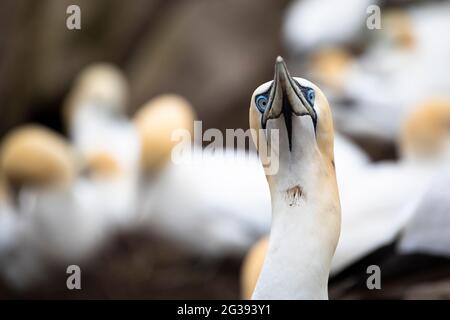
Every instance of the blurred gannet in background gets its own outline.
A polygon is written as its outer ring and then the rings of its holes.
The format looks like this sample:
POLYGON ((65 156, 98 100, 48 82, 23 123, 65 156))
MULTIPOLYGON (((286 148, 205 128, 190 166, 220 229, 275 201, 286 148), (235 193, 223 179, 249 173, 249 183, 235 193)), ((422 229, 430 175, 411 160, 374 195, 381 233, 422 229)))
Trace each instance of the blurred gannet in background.
POLYGON ((328 280, 332 257, 339 238, 340 228, 340 211, 339 196, 334 167, 333 144, 333 126, 331 112, 326 98, 318 87, 304 79, 291 77, 282 58, 278 56, 275 67, 275 79, 258 87, 252 95, 250 110, 250 126, 255 129, 265 129, 265 136, 253 139, 259 150, 261 145, 270 143, 272 149, 279 154, 279 169, 277 173, 267 176, 272 202, 272 222, 268 250, 253 296, 256 299, 328 299, 328 280), (279 146, 273 143, 268 135, 272 129, 277 129, 281 132, 279 146))
POLYGON ((406 137, 411 136, 414 140, 403 141, 403 153, 407 153, 409 157, 419 161, 431 161, 430 165, 437 166, 436 173, 427 190, 416 203, 415 207, 411 211, 412 216, 401 236, 398 246, 400 252, 407 253, 425 253, 450 257, 450 199, 448 189, 450 177, 450 102, 440 101, 432 101, 416 111, 409 124, 405 127, 406 137))
POLYGON ((338 97, 332 97, 336 125, 339 130, 351 135, 372 137, 393 142, 398 135, 404 118, 410 112, 417 102, 438 96, 449 98, 450 86, 450 75, 447 71, 450 67, 450 41, 445 37, 440 37, 439 33, 450 29, 450 5, 447 1, 440 3, 426 3, 403 10, 387 10, 382 16, 382 29, 373 31, 375 39, 360 57, 351 59, 341 71, 340 80, 342 87, 338 97))
MULTIPOLYGON (((370 162, 368 155, 363 152, 360 148, 342 135, 335 133, 334 140, 334 153, 336 165, 336 176, 340 193, 348 192, 346 188, 350 185, 353 180, 370 162)), ((262 267, 267 250, 269 237, 265 236, 256 243, 248 253, 242 265, 241 278, 241 295, 243 299, 251 299, 252 294, 262 267)), ((342 212, 342 216, 345 218, 345 212, 342 212)))
POLYGON ((105 212, 101 212, 97 206, 96 195, 93 188, 82 179, 77 180, 79 162, 73 151, 63 137, 43 127, 35 125, 28 125, 14 130, 7 135, 2 145, 0 163, 1 173, 10 187, 15 191, 14 221, 10 224, 11 238, 7 246, 3 246, 0 255, 0 270, 6 281, 16 288, 24 288, 46 277, 45 269, 48 261, 79 263, 96 249, 105 235, 105 212))
POLYGON ((141 160, 140 164, 144 174, 152 174, 156 173, 166 165, 170 161, 172 149, 175 147, 178 141, 172 138, 173 133, 177 130, 183 129, 193 135, 194 112, 190 103, 180 96, 173 94, 166 94, 154 98, 149 101, 136 112, 133 120, 138 132, 141 143, 141 160))
POLYGON ((315 79, 323 85, 331 95, 332 99, 336 99, 344 94, 345 82, 347 74, 355 58, 348 49, 340 47, 328 47, 315 51, 311 56, 311 60, 307 67, 308 71, 314 79, 315 79))
POLYGON ((6 184, 3 177, 0 176, 0 206, 2 206, 9 202, 10 200, 10 193, 6 184))
MULTIPOLYGON (((267 229, 270 219, 270 198, 268 189, 265 184, 264 174, 257 156, 241 151, 226 150, 222 153, 201 152, 202 146, 197 146, 200 152, 196 153, 190 148, 185 161, 175 162, 171 158, 173 148, 180 142, 173 139, 172 134, 178 129, 184 129, 191 134, 193 129, 194 113, 190 104, 181 97, 174 95, 163 95, 150 101, 137 112, 135 119, 142 142, 142 164, 143 174, 146 178, 141 196, 144 202, 142 210, 143 217, 155 232, 174 240, 192 252, 207 256, 218 257, 229 254, 243 254, 267 229)), ((190 138, 188 144, 192 147, 190 138)))
POLYGON ((126 118, 126 103, 128 92, 128 83, 122 72, 112 65, 100 63, 89 66, 83 70, 77 78, 64 107, 65 116, 70 136, 75 147, 84 160, 86 169, 91 177, 92 183, 96 185, 96 193, 99 201, 105 206, 105 210, 110 212, 111 222, 121 225, 132 222, 136 209, 136 202, 140 153, 139 139, 136 129, 130 120, 126 118))
MULTIPOLYGON (((334 137, 334 155, 336 166, 336 176, 340 192, 348 192, 347 188, 351 183, 365 167, 370 164, 369 156, 360 148, 350 140, 339 133, 335 132, 334 137)), ((265 236, 256 243, 248 253, 242 265, 241 276, 241 295, 243 299, 251 299, 252 294, 256 285, 257 280, 261 270, 268 247, 268 236, 265 236)), ((341 213, 345 218, 345 211, 341 213)))
POLYGON ((335 46, 347 44, 355 40, 365 26, 365 21, 368 15, 367 8, 372 4, 377 4, 378 0, 346 0, 342 1, 326 0, 298 0, 293 2, 287 10, 283 30, 285 41, 289 49, 294 53, 299 53, 310 52, 326 46, 335 46))

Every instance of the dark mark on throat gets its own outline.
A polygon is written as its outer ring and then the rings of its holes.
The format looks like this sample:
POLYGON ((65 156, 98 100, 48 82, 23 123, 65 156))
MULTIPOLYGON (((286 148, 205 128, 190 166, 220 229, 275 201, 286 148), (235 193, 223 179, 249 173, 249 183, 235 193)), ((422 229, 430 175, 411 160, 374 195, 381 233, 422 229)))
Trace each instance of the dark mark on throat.
POLYGON ((289 206, 299 206, 302 198, 305 200, 305 195, 303 189, 303 188, 298 185, 291 188, 287 189, 286 194, 286 202, 287 200, 289 206))

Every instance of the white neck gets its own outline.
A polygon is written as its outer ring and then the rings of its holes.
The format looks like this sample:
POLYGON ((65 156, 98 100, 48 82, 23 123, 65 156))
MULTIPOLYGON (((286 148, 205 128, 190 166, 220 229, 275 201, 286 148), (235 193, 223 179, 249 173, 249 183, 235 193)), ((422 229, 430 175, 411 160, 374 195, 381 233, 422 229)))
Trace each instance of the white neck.
POLYGON ((289 198, 285 182, 291 179, 269 178, 269 183, 271 191, 273 217, 268 252, 253 297, 255 299, 328 299, 328 280, 331 262, 338 239, 340 230, 340 208, 334 172, 330 173, 330 170, 318 170, 314 168, 309 170, 306 177, 295 179, 302 188, 302 196, 296 199, 289 198))

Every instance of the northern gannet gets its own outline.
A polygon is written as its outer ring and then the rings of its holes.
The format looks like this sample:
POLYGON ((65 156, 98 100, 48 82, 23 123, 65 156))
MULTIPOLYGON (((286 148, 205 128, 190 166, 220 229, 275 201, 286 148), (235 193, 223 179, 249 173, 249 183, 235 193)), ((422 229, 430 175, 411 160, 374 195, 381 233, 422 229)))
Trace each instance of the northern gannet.
POLYGON ((17 224, 17 213, 15 212, 12 200, 12 196, 8 186, 0 171, 0 255, 13 243, 15 239, 15 235, 17 224))
POLYGON ((339 238, 340 228, 340 205, 334 165, 333 136, 333 125, 331 112, 326 97, 316 85, 304 79, 291 77, 282 58, 278 56, 275 66, 275 79, 257 88, 251 97, 250 116, 250 127, 258 131, 263 129, 266 135, 260 136, 254 135, 254 140, 264 164, 267 156, 261 153, 261 147, 269 143, 270 149, 279 159, 279 169, 275 174, 267 176, 272 202, 272 222, 268 250, 253 296, 254 299, 328 299, 328 279, 333 255, 339 238), (274 130, 279 130, 279 144, 271 137, 274 130))
POLYGON ((175 241, 186 249, 194 253, 211 257, 218 257, 230 254, 242 254, 262 235, 267 232, 270 219, 270 198, 258 157, 243 151, 224 150, 222 154, 203 151, 201 146, 196 146, 200 152, 195 153, 193 144, 188 152, 186 161, 174 162, 171 158, 173 148, 179 143, 171 137, 175 130, 182 129, 189 133, 193 132, 194 111, 191 105, 183 98, 173 95, 163 95, 148 102, 136 115, 135 119, 142 141, 142 160, 143 176, 146 176, 141 197, 143 201, 143 216, 153 231, 175 241))
POLYGON ((0 161, 1 171, 7 182, 16 192, 14 211, 15 221, 11 226, 14 230, 11 241, 1 254, 2 261, 0 270, 6 280, 15 288, 24 288, 44 279, 48 276, 46 267, 50 261, 80 263, 99 246, 106 234, 105 221, 106 212, 102 212, 95 206, 96 200, 95 190, 87 182, 77 179, 80 166, 78 157, 63 137, 37 124, 17 128, 8 134, 2 144, 0 161))
POLYGON ((91 183, 95 184, 98 200, 110 214, 112 223, 122 226, 133 221, 136 208, 140 149, 138 133, 134 125, 126 116, 126 109, 128 93, 128 83, 121 71, 114 66, 104 63, 99 63, 86 67, 76 79, 72 89, 67 98, 64 107, 64 112, 70 137, 75 148, 84 160, 84 170, 89 174, 91 183))
POLYGON ((436 166, 436 172, 426 191, 415 204, 411 211, 411 217, 401 235, 398 245, 399 251, 403 253, 424 253, 450 257, 450 215, 450 202, 448 194, 448 183, 450 179, 450 168, 449 164, 450 156, 450 102, 440 101, 431 101, 417 110, 412 116, 408 124, 404 129, 403 148, 402 152, 412 161, 421 162, 429 166, 436 166))

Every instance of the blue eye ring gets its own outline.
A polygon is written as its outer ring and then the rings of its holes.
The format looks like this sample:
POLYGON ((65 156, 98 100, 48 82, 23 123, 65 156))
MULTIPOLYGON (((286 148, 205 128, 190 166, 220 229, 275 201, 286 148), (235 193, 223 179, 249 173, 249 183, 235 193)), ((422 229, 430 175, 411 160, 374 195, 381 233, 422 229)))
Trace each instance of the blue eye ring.
POLYGON ((265 94, 261 94, 256 97, 255 102, 256 106, 261 113, 264 113, 268 105, 269 100, 267 95, 265 94))
POLYGON ((307 89, 305 93, 305 97, 312 107, 314 104, 315 97, 315 93, 314 89, 310 88, 307 88, 307 89))

